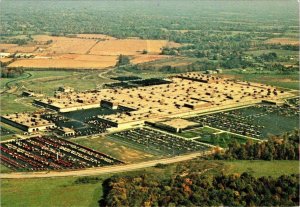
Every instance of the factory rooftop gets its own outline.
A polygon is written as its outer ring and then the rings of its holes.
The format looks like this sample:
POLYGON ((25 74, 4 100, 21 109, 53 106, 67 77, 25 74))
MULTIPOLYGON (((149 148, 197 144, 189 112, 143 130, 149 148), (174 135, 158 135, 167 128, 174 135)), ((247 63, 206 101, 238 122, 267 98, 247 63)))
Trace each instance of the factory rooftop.
POLYGON ((36 100, 36 104, 63 112, 91 108, 100 107, 100 105, 107 107, 111 106, 112 108, 123 107, 132 109, 131 111, 124 113, 111 114, 100 118, 107 121, 119 124, 131 122, 136 122, 159 118, 165 118, 179 116, 186 114, 221 108, 227 108, 245 104, 258 103, 264 100, 275 100, 291 96, 288 92, 280 91, 271 86, 261 84, 235 81, 198 73, 187 73, 170 77, 171 83, 149 86, 139 87, 127 89, 104 89, 97 91, 73 92, 65 93, 61 93, 54 97, 40 100, 36 100))
POLYGON ((44 119, 42 119, 38 113, 15 113, 11 114, 1 115, 1 121, 21 129, 25 131, 31 132, 36 131, 40 131, 50 129, 55 127, 55 124, 44 119))

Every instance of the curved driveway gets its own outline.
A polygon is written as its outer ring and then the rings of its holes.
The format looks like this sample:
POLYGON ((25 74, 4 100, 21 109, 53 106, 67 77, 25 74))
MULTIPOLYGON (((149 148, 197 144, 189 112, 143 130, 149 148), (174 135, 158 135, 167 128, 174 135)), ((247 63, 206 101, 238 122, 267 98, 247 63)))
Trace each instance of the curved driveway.
POLYGON ((2 173, 0 175, 0 179, 6 179, 37 178, 54 177, 77 176, 88 176, 105 174, 112 173, 116 173, 120 172, 131 171, 154 166, 158 164, 169 164, 193 159, 197 157, 207 155, 212 152, 198 152, 195 153, 173 157, 143 162, 131 164, 117 165, 105 167, 98 167, 78 170, 66 171, 54 171, 32 172, 24 172, 2 173))

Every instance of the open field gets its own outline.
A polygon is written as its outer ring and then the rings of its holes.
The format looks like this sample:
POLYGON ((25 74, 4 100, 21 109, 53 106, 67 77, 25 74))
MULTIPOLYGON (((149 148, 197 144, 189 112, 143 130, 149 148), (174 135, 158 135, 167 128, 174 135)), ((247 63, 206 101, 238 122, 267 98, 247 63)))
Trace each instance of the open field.
POLYGON ((92 148, 92 149, 100 151, 104 153, 107 153, 114 157, 127 163, 134 163, 142 161, 145 161, 157 158, 159 157, 152 154, 146 153, 144 151, 140 151, 123 144, 122 143, 113 141, 103 136, 101 136, 97 135, 99 136, 97 136, 78 138, 71 139, 72 142, 80 144, 84 146, 92 148))
POLYGON ((10 49, 19 46, 16 44, 2 43, 0 43, 0 50, 4 52, 10 49))
POLYGON ((249 172, 253 174, 253 175, 257 177, 266 176, 278 177, 282 175, 295 174, 299 173, 299 162, 295 160, 283 160, 265 161, 261 161, 257 160, 253 161, 245 160, 242 161, 240 160, 236 161, 223 161, 223 162, 227 167, 226 174, 235 173, 249 172))
POLYGON ((227 145, 235 141, 242 144, 246 143, 248 139, 244 137, 224 132, 215 135, 209 134, 204 134, 199 138, 195 139, 195 141, 203 142, 209 144, 222 147, 223 148, 225 148, 229 146, 227 145))
POLYGON ((274 86, 286 88, 299 90, 299 75, 297 72, 289 74, 283 74, 271 72, 265 72, 267 73, 262 72, 258 72, 254 73, 255 72, 246 73, 242 73, 232 70, 225 70, 223 74, 219 74, 219 76, 227 78, 242 80, 252 82, 250 81, 258 82, 271 85, 274 86))
POLYGON ((191 64, 199 59, 194 58, 182 57, 168 57, 170 58, 163 59, 159 59, 151 62, 147 62, 141 65, 144 66, 145 68, 149 67, 160 68, 163 66, 179 67, 183 67, 191 64))
POLYGON ((97 206, 97 202, 102 194, 102 187, 100 182, 95 184, 74 184, 75 178, 69 177, 71 178, 54 178, 40 179, 10 180, 2 180, 1 183, 2 190, 1 191, 1 206, 45 206, 76 206, 80 207, 85 206, 97 206))
MULTIPOLYGON (((55 71, 39 70, 32 70, 34 71, 29 71, 25 74, 20 77, 16 78, 1 78, 0 85, 0 90, 5 90, 7 83, 11 88, 20 87, 25 90, 32 90, 36 92, 41 92, 47 95, 52 95, 57 88, 64 85, 72 87, 76 90, 86 90, 95 88, 105 83, 112 82, 112 80, 101 76, 101 72, 106 72, 104 71, 90 71, 86 72, 82 71, 78 72, 72 71, 67 71, 59 70, 55 71), (27 78, 27 73, 31 75, 27 78)), ((21 90, 20 88, 19 90, 15 91, 15 94, 18 95, 21 90)))
POLYGON ((93 39, 108 40, 113 40, 117 38, 111 36, 100 34, 76 34, 76 37, 86 39, 93 39))
POLYGON ((216 130, 211 128, 205 127, 201 127, 203 128, 198 128, 190 130, 183 131, 182 133, 176 133, 177 135, 187 138, 192 138, 199 137, 204 134, 212 134, 220 131, 218 130, 216 130))
POLYGON ((113 66, 116 64, 117 56, 86 56, 71 58, 63 56, 59 57, 55 57, 50 59, 23 59, 17 60, 10 64, 9 67, 15 67, 36 68, 54 68, 59 69, 63 68, 76 69, 101 69, 113 66))
POLYGON ((84 39, 75 38, 63 37, 54 36, 40 35, 36 35, 38 36, 33 36, 34 41, 35 41, 39 44, 44 44, 48 41, 52 41, 50 44, 43 47, 41 51, 39 51, 43 54, 49 55, 58 54, 69 54, 67 53, 76 54, 84 54, 88 52, 91 47, 97 43, 97 41, 96 40, 84 39))
POLYGON ((290 45, 299 45, 299 39, 283 38, 273 38, 266 41, 267 44, 275 44, 290 45))
POLYGON ((19 58, 7 67, 43 68, 54 68, 59 69, 63 68, 78 69, 100 69, 115 66, 118 55, 122 54, 131 56, 133 63, 142 63, 166 58, 169 56, 159 55, 163 47, 179 47, 180 44, 174 42, 170 42, 166 40, 144 40, 136 38, 120 39, 105 35, 99 34, 79 34, 76 36, 68 37, 60 36, 38 35, 33 35, 33 41, 27 44, 19 46, 16 44, 0 44, 0 50, 4 52, 15 53, 15 52, 24 53, 31 53, 36 57, 23 59, 19 58), (146 50, 148 54, 141 54, 146 50))
POLYGON ((133 59, 130 61, 134 64, 138 64, 142 63, 155 61, 165 59, 171 58, 169 56, 161 55, 135 55, 133 59))
MULTIPOLYGON (((73 206, 77 207, 86 206, 98 206, 98 200, 103 196, 102 182, 112 175, 107 174, 99 176, 89 177, 92 181, 96 178, 100 179, 100 180, 84 184, 77 184, 75 181, 79 178, 73 177, 54 178, 32 179, 3 179, 1 182, 2 191, 1 192, 1 206, 37 206, 73 206)), ((287 174, 298 173, 299 161, 208 161, 202 160, 196 165, 200 172, 208 168, 213 168, 205 173, 210 174, 220 173, 222 169, 226 174, 233 173, 238 173, 240 174, 245 171, 251 172, 255 176, 268 176, 277 177, 283 174, 287 174)), ((156 175, 162 179, 170 177, 174 172, 180 163, 169 165, 163 168, 157 168, 153 167, 142 170, 130 172, 119 173, 117 174, 122 176, 131 175, 131 176, 150 173, 148 174, 156 175)))
POLYGON ((121 54, 126 55, 134 55, 141 54, 145 49, 150 54, 157 55, 160 53, 162 48, 167 46, 172 47, 177 47, 181 44, 171 43, 165 40, 150 40, 128 39, 117 39, 119 40, 101 41, 99 42, 91 49, 90 54, 105 55, 117 55, 121 54))
POLYGON ((31 112, 36 110, 36 108, 35 107, 31 105, 31 99, 27 99, 23 100, 17 95, 11 94, 1 94, 0 98, 1 106, 1 114, 6 114, 20 112, 31 112))

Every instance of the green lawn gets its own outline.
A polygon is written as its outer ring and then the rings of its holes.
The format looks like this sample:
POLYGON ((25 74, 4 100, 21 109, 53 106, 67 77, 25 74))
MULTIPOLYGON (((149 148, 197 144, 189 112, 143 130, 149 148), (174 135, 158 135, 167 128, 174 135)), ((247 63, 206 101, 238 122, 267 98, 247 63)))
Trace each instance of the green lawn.
POLYGON ((125 162, 136 162, 150 160, 156 157, 154 156, 156 155, 145 153, 141 148, 141 151, 135 148, 130 147, 132 146, 125 145, 120 142, 113 141, 116 139, 111 139, 106 137, 96 136, 97 137, 76 138, 72 139, 71 141, 82 145, 93 149, 98 151, 109 155, 115 158, 125 162))
MULTIPOLYGON (((41 206, 45 207, 49 206, 76 206, 80 207, 87 206, 97 206, 97 202, 102 194, 102 187, 101 183, 91 184, 73 184, 76 178, 70 177, 64 178, 53 178, 33 179, 29 179, 1 180, 1 206, 12 206, 16 207, 21 206, 34 206, 36 207, 41 206)), ((100 178, 105 178, 108 176, 104 176, 100 178)))
POLYGON ((296 160, 287 160, 265 161, 254 161, 242 160, 239 160, 235 161, 223 161, 226 167, 227 166, 228 167, 225 173, 231 174, 232 173, 241 173, 246 171, 247 172, 253 173, 254 176, 259 177, 264 176, 268 176, 279 177, 280 175, 287 174, 299 173, 299 162, 296 160))
POLYGON ((212 145, 219 146, 224 148, 228 147, 228 143, 229 144, 235 140, 240 143, 246 143, 248 139, 244 137, 227 133, 226 132, 215 135, 207 134, 199 138, 194 140, 197 141, 207 143, 212 145))
POLYGON ((190 130, 187 130, 180 133, 173 133, 173 134, 186 138, 193 138, 198 137, 204 134, 210 134, 220 131, 218 130, 207 127, 201 127, 199 128, 194 129, 190 130))
POLYGON ((31 102, 32 100, 32 98, 22 98, 21 96, 13 94, 9 94, 5 93, 6 94, 1 94, 0 98, 0 102, 1 106, 0 105, 1 110, 1 114, 20 112, 29 112, 34 111, 38 108, 33 107, 31 102))
POLYGON ((299 90, 299 73, 283 74, 272 72, 265 72, 265 71, 261 73, 252 71, 248 72, 242 73, 236 70, 224 70, 224 74, 221 75, 225 75, 227 74, 231 76, 231 78, 252 82, 257 82, 270 85, 287 88, 290 89, 294 89, 299 90))
POLYGON ((11 169, 7 167, 2 164, 0 164, 0 173, 8 173, 14 171, 12 170, 11 169))

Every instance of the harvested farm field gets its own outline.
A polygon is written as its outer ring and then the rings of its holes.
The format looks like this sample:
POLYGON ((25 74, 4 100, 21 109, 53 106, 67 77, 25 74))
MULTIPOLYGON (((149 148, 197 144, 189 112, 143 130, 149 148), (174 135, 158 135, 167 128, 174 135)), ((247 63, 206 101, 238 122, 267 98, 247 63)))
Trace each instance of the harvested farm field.
POLYGON ((105 41, 98 42, 96 46, 91 49, 90 54, 107 55, 117 55, 121 54, 126 55, 134 55, 141 54, 145 49, 150 54, 154 54, 158 55, 163 47, 177 47, 180 45, 175 43, 171 43, 165 40, 150 40, 130 39, 119 39, 115 40, 105 41))
POLYGON ((299 45, 299 41, 298 39, 284 38, 273 38, 268 40, 264 43, 272 44, 276 44, 289 45, 299 45))
POLYGON ((141 63, 154 61, 163 59, 168 58, 169 58, 169 56, 163 55, 136 55, 135 57, 134 55, 134 59, 131 62, 135 64, 137 64, 141 63))
POLYGON ((33 53, 37 48, 37 46, 31 45, 25 45, 23 46, 19 46, 11 47, 6 50, 9 53, 33 53))
POLYGON ((2 51, 3 49, 4 52, 11 48, 18 46, 17 44, 10 44, 2 43, 4 44, 0 44, 0 50, 2 51))
POLYGON ((43 53, 48 54, 63 54, 67 53, 76 54, 86 54, 92 46, 94 46, 97 42, 96 40, 84 39, 75 38, 61 37, 56 37, 52 39, 44 40, 47 41, 52 40, 52 42, 48 47, 44 49, 43 53))
POLYGON ((178 47, 181 45, 174 42, 170 42, 166 40, 144 40, 136 38, 120 39, 106 35, 100 34, 76 34, 78 35, 65 36, 34 35, 32 41, 27 44, 20 46, 13 44, 0 44, 0 49, 4 52, 10 53, 12 54, 16 52, 23 53, 29 53, 34 56, 30 58, 18 58, 8 65, 8 67, 40 68, 71 69, 100 69, 115 66, 118 56, 121 54, 130 56, 132 63, 136 64, 141 63, 164 59, 170 57, 165 55, 160 55, 161 51, 163 47, 178 47), (148 54, 141 54, 146 50, 148 54))
POLYGON ((93 68, 98 69, 114 66, 116 62, 117 56, 100 56, 80 55, 76 56, 73 58, 71 58, 66 55, 64 56, 48 59, 23 59, 17 60, 10 64, 9 67, 20 67, 41 68, 68 68, 89 69, 93 68))
POLYGON ((76 37, 86 39, 97 39, 112 40, 117 38, 111 36, 100 34, 77 34, 76 37))

